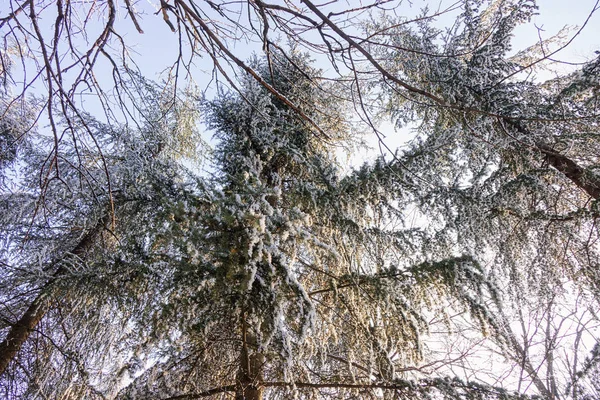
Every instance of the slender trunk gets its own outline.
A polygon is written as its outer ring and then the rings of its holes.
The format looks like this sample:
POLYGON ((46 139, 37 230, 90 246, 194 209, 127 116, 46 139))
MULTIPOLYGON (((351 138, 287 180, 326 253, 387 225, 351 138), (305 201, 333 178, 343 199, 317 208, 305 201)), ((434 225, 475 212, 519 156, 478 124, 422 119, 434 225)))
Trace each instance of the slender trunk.
POLYGON ((540 377, 536 368, 534 368, 524 347, 522 347, 517 341, 512 334, 507 338, 510 340, 513 347, 517 354, 510 355, 512 359, 520 364, 522 369, 526 372, 528 376, 531 380, 533 384, 542 396, 547 399, 554 399, 554 398, 551 392, 540 377))
MULTIPOLYGON (((66 273, 64 267, 59 267, 54 274, 42 287, 39 293, 21 317, 10 329, 4 341, 0 342, 0 376, 3 374, 10 363, 15 357, 29 336, 50 308, 51 300, 51 290, 56 280, 66 273)), ((73 254, 79 257, 83 258, 93 245, 109 220, 108 214, 100 218, 97 223, 78 243, 71 252, 73 254)))
POLYGON ((252 334, 248 332, 247 322, 245 313, 242 313, 242 346, 240 358, 240 367, 238 374, 236 385, 236 393, 235 400, 262 400, 264 391, 262 375, 262 366, 263 362, 261 354, 253 353, 249 346, 255 346, 255 340, 252 334))
POLYGON ((554 360, 555 340, 556 336, 553 331, 552 327, 553 319, 551 318, 553 305, 553 299, 551 299, 548 304, 547 314, 548 316, 546 323, 545 341, 546 363, 547 366, 546 371, 546 384, 551 394, 551 400, 559 399, 557 384, 554 369, 554 360))
MULTIPOLYGON (((531 381, 544 399, 552 399, 552 394, 538 374, 538 370, 532 364, 529 355, 530 344, 524 336, 523 340, 523 344, 519 343, 510 326, 509 320, 502 311, 499 299, 496 298, 495 303, 499 310, 497 317, 493 317, 488 320, 499 336, 503 338, 508 346, 508 351, 507 356, 520 365, 521 369, 521 373, 526 372, 531 381)), ((519 311, 519 318, 522 326, 524 326, 523 314, 519 311)))

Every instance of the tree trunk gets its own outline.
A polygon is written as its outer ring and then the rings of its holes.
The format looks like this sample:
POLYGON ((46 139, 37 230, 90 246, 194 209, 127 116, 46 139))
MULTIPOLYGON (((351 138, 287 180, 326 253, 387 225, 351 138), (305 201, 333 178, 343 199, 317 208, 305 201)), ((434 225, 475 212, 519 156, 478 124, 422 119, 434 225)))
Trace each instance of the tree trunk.
MULTIPOLYGON (((51 300, 51 290, 53 285, 57 279, 64 275, 65 271, 64 267, 59 267, 54 274, 42 287, 40 292, 30 305, 22 316, 10 329, 4 341, 0 342, 0 376, 3 375, 10 362, 14 359, 20 349, 29 336, 50 308, 51 300)), ((78 243, 71 252, 74 255, 83 258, 96 241, 98 237, 105 227, 109 220, 108 212, 105 216, 101 217, 97 223, 78 243)))
POLYGON ((565 156, 556 152, 550 146, 537 141, 536 146, 546 157, 550 165, 560 172, 564 175, 593 198, 597 200, 600 199, 600 182, 598 177, 591 176, 584 168, 580 167, 577 163, 565 156))
POLYGON ((254 385, 250 382, 247 382, 244 386, 244 382, 240 382, 237 390, 236 391, 236 395, 235 400, 262 400, 263 396, 264 388, 262 387, 258 387, 254 385))
POLYGON ((2 375, 11 361, 15 356, 25 341, 29 336, 31 332, 37 325, 48 310, 47 289, 51 284, 52 280, 44 285, 41 292, 31 304, 17 323, 12 326, 5 340, 0 343, 0 375, 2 375))
MULTIPOLYGON (((551 166, 564 175, 568 179, 585 192, 591 197, 597 200, 600 199, 600 177, 592 174, 571 159, 557 152, 549 145, 541 141, 537 141, 534 146, 539 152, 545 156, 551 166)), ((533 136, 529 130, 517 122, 506 120, 504 122, 515 129, 520 133, 531 137, 533 136)))
POLYGON ((262 375, 262 368, 264 361, 262 354, 256 353, 251 353, 249 346, 255 347, 256 341, 253 335, 249 333, 245 315, 243 313, 242 318, 242 347, 240 357, 240 365, 236 385, 236 393, 235 400, 262 400, 264 391, 262 375))

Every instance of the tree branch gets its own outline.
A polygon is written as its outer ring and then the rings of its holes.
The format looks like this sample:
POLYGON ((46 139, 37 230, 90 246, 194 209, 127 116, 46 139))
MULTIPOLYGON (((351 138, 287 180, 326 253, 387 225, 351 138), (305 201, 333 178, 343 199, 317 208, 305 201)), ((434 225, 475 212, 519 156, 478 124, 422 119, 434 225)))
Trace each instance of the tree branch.
MULTIPOLYGON (((42 287, 39 294, 33 301, 25 312, 17 322, 13 324, 6 337, 0 344, 0 376, 3 375, 10 362, 13 360, 22 346, 47 312, 49 310, 51 301, 50 294, 52 288, 54 284, 59 278, 65 274, 66 270, 64 266, 60 266, 53 275, 42 287)), ((83 257, 88 252, 111 219, 111 214, 108 212, 99 219, 97 223, 79 242, 70 253, 79 257, 83 257)))

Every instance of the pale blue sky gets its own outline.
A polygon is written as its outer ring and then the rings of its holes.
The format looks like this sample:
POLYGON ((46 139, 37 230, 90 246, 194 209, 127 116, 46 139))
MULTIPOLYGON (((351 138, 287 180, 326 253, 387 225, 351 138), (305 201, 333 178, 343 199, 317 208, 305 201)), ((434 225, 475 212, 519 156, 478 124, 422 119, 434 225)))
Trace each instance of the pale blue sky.
MULTIPOLYGON (((139 2, 137 8, 145 14, 140 23, 146 33, 140 35, 134 28, 124 13, 122 17, 127 19, 119 24, 124 31, 124 37, 131 46, 133 51, 139 53, 133 56, 140 67, 141 71, 150 77, 158 78, 160 72, 166 68, 175 60, 177 53, 177 33, 173 33, 163 21, 159 15, 155 15, 153 5, 148 2, 139 2)), ((532 22, 526 26, 522 26, 517 29, 514 43, 516 48, 526 47, 538 41, 538 32, 535 26, 542 28, 541 34, 543 38, 549 38, 558 32, 565 26, 580 26, 598 1, 594 0, 539 0, 539 15, 535 16, 532 22)), ((600 50, 600 11, 591 20, 581 34, 558 58, 571 62, 582 62, 589 58, 595 50, 600 50)), ((247 59, 256 51, 260 52, 260 46, 239 41, 230 43, 231 47, 240 58, 247 59)), ((210 60, 207 56, 204 60, 196 60, 197 69, 194 73, 194 80, 200 85, 207 79, 202 72, 210 72, 212 65, 210 60)), ((425 4, 438 4, 434 1, 422 0, 413 0, 412 7, 406 6, 407 15, 414 14, 425 4)), ((354 6, 360 4, 358 0, 341 2, 345 6, 354 6)), ((441 4, 450 4, 454 2, 445 0, 441 4)))
MULTIPOLYGON (((178 48, 178 33, 172 32, 162 19, 162 15, 156 13, 155 0, 143 0, 136 3, 137 10, 142 13, 140 24, 145 33, 140 35, 135 29, 127 14, 121 6, 115 27, 118 33, 122 35, 130 48, 132 57, 136 62, 143 74, 149 78, 157 80, 165 76, 160 74, 176 60, 178 48)), ((544 40, 554 35, 566 25, 575 26, 583 23, 592 9, 598 5, 598 0, 539 0, 539 13, 530 24, 517 28, 514 42, 515 49, 524 48, 539 41, 538 32, 544 40)), ((556 55, 554 58, 572 63, 580 63, 592 57, 594 51, 600 50, 600 10, 592 17, 587 26, 566 50, 556 55)), ((202 90, 211 79, 212 63, 209 57, 194 59, 195 66, 192 70, 192 78, 202 90)), ((412 8, 407 1, 401 10, 408 16, 416 14, 424 6, 429 4, 431 9, 441 3, 441 8, 453 4, 454 0, 431 1, 427 0, 412 0, 412 8)), ((239 41, 228 41, 231 48, 239 58, 246 60, 255 52, 260 52, 260 45, 239 41)), ((406 139, 407 135, 395 131, 389 125, 382 127, 387 137, 386 142, 390 148, 394 149, 406 139)), ((82 95, 80 100, 85 109, 97 115, 98 103, 91 95, 82 95)), ((103 68, 96 70, 97 75, 108 88, 112 84, 107 62, 100 61, 103 68)), ((359 0, 340 1, 340 7, 355 7, 361 4, 359 0)), ((95 40, 99 32, 92 32, 95 25, 90 23, 88 32, 90 40, 95 40)), ((373 153, 364 153, 357 158, 359 163, 362 159, 372 157, 373 153)), ((332 70, 321 57, 319 67, 332 70)), ((50 24, 53 20, 51 16, 43 22, 50 24)), ((208 94, 214 93, 214 84, 208 94)), ((179 85, 186 84, 184 78, 179 85)), ((441 18, 439 24, 446 22, 441 18)), ((454 18, 448 17, 449 22, 454 18)), ((570 34, 576 33, 574 29, 570 34)))

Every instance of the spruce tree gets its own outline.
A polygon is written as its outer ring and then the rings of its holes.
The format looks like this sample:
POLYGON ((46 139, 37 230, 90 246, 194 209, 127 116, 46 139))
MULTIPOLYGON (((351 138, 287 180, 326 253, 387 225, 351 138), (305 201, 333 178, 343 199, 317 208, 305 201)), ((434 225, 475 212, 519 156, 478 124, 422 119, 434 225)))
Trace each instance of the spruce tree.
MULTIPOLYGON (((160 358, 122 391, 121 397, 197 398, 234 392, 236 399, 290 398, 373 396, 423 398, 437 394, 460 398, 509 398, 513 395, 501 389, 443 377, 412 381, 401 378, 424 358, 423 337, 429 326, 427 315, 453 299, 453 309, 466 311, 484 326, 487 322, 483 300, 496 294, 494 285, 487 281, 480 266, 468 255, 432 258, 421 252, 421 234, 416 230, 404 230, 398 203, 404 189, 399 166, 380 160, 344 177, 338 172, 332 151, 345 132, 332 126, 326 139, 277 97, 249 78, 238 93, 226 93, 205 105, 208 120, 219 141, 215 154, 217 172, 210 183, 212 189, 179 204, 173 215, 175 223, 165 238, 170 256, 181 261, 173 266, 155 321, 163 328, 160 358)), ((316 75, 301 56, 293 60, 280 59, 274 66, 262 61, 256 64, 264 79, 286 97, 305 105, 304 113, 317 121, 321 112, 334 122, 339 108, 330 100, 321 97, 308 77, 316 75)))

